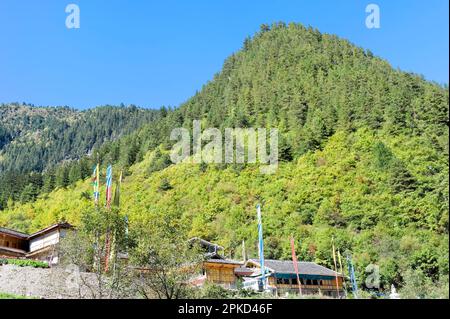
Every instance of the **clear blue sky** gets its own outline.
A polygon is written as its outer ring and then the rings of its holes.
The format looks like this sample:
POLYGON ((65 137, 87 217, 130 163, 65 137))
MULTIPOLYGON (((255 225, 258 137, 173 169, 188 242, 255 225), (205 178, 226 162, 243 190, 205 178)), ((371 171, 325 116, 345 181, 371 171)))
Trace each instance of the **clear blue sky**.
POLYGON ((67 105, 82 109, 99 105, 124 103, 156 108, 162 105, 176 106, 188 99, 219 71, 225 58, 240 48, 245 37, 258 31, 260 24, 278 21, 297 22, 316 27, 323 32, 336 34, 385 58, 396 68, 422 74, 428 79, 448 84, 449 54, 449 9, 447 0, 321 0, 261 0, 257 1, 227 0, 156 1, 148 0, 47 0, 34 1, 16 0, 0 0, 0 102, 26 102, 38 105, 67 105), (377 3, 381 10, 381 29, 371 30, 365 27, 365 8, 368 3, 377 3), (81 29, 70 30, 65 27, 65 8, 68 3, 77 3, 81 11, 81 29))

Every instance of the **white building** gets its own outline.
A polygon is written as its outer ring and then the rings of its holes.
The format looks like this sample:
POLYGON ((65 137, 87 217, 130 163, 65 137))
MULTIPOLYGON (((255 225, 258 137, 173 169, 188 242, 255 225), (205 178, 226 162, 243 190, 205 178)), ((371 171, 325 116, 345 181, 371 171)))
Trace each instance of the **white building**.
POLYGON ((56 249, 56 245, 60 242, 61 238, 65 237, 68 230, 73 228, 69 223, 58 223, 41 230, 30 235, 5 228, 0 228, 0 257, 13 258, 22 258, 46 261, 50 264, 58 264, 58 255, 56 249))

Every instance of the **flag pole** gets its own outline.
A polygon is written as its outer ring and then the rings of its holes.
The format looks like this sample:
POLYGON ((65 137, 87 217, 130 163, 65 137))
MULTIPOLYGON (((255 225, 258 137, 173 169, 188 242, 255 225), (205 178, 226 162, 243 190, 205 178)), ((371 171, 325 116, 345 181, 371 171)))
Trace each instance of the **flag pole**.
MULTIPOLYGON (((112 165, 107 166, 106 181, 106 207, 109 212, 111 207, 112 183, 112 165)), ((108 227, 106 235, 106 242, 105 263, 105 271, 106 273, 109 269, 110 247, 111 246, 110 239, 110 231, 109 227, 108 227)))
MULTIPOLYGON (((344 277, 344 271, 343 271, 341 255, 339 249, 337 251, 339 264, 340 268, 340 272, 344 277)), ((345 297, 347 297, 347 289, 345 280, 345 276, 343 279, 343 283, 344 293, 345 297)))
POLYGON ((338 275, 337 270, 336 254, 335 253, 334 237, 332 237, 332 245, 333 257, 335 272, 336 273, 335 277, 336 281, 336 285, 337 297, 340 298, 339 287, 338 275))
POLYGON ((350 253, 347 253, 346 256, 347 263, 349 275, 350 277, 350 283, 351 281, 353 295, 355 299, 358 299, 358 288, 355 274, 354 267, 352 262, 352 258, 350 253))
POLYGON ((257 206, 258 227, 259 245, 259 256, 260 260, 261 276, 263 291, 264 291, 266 286, 265 277, 264 255, 263 232, 262 225, 261 207, 259 203, 257 206))
POLYGON ((302 296, 302 288, 300 278, 299 276, 298 263, 295 251, 295 247, 294 238, 292 234, 290 240, 291 244, 292 256, 293 263, 296 274, 299 291, 300 296, 302 296))
POLYGON ((245 263, 247 260, 247 255, 245 243, 245 240, 242 240, 242 252, 243 262, 245 263))

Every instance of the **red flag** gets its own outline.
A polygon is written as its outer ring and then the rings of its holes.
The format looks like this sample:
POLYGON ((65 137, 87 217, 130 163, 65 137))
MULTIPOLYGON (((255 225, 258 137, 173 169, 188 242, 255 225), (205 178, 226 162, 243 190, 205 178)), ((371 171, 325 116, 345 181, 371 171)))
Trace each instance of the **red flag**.
POLYGON ((294 239, 291 235, 291 243, 292 257, 294 268, 296 273, 298 286, 300 295, 302 295, 302 291, 301 284, 299 276, 298 263, 295 251, 295 246, 294 239))

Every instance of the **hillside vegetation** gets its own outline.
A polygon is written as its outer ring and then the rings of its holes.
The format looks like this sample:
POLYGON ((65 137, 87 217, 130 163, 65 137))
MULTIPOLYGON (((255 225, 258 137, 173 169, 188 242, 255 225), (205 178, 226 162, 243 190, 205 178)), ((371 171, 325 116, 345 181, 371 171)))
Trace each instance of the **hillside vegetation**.
POLYGON ((86 167, 69 175, 71 161, 79 159, 87 154, 92 153, 107 142, 116 140, 157 119, 159 115, 158 111, 140 109, 134 106, 128 107, 117 107, 107 106, 81 112, 65 107, 36 107, 28 105, 11 104, 5 105, 0 105, 0 209, 6 205, 8 199, 26 201, 33 200, 39 192, 52 190, 56 186, 65 186, 68 182, 83 178, 90 174, 91 167, 86 167), (56 171, 55 166, 65 162, 56 171), (47 181, 53 177, 53 181, 47 181))
MULTIPOLYGON (((261 201, 263 211, 266 258, 290 258, 289 236, 293 233, 298 243, 298 257, 303 260, 312 260, 328 266, 332 266, 331 243, 332 236, 341 252, 351 251, 357 270, 358 279, 362 285, 366 277, 365 269, 368 264, 380 265, 382 287, 388 289, 393 284, 408 287, 416 285, 429 286, 448 283, 448 88, 425 81, 422 77, 392 69, 387 62, 345 40, 294 24, 286 25, 281 23, 270 26, 263 25, 259 33, 244 42, 243 48, 225 61, 223 69, 192 98, 175 110, 162 112, 160 119, 114 142, 99 147, 99 161, 104 165, 113 162, 116 174, 123 168, 126 176, 122 187, 121 211, 130 217, 130 228, 145 225, 150 228, 163 219, 177 228, 179 239, 197 235, 225 246, 228 256, 240 259, 240 243, 245 240, 251 256, 256 256, 257 239, 255 205, 261 201), (202 120, 203 127, 277 127, 280 131, 280 166, 274 175, 261 175, 257 165, 198 165, 186 164, 170 165, 167 153, 173 143, 169 138, 171 129, 181 126, 190 128, 195 119, 202 120)), ((59 220, 80 223, 82 212, 93 206, 89 180, 75 180, 52 191, 38 193, 32 201, 24 204, 11 201, 0 215, 0 224, 26 231, 33 231, 59 220)), ((92 167, 98 158, 87 157, 73 165, 92 167)))

